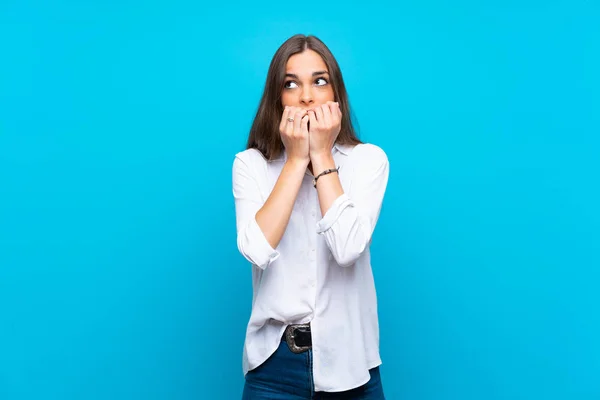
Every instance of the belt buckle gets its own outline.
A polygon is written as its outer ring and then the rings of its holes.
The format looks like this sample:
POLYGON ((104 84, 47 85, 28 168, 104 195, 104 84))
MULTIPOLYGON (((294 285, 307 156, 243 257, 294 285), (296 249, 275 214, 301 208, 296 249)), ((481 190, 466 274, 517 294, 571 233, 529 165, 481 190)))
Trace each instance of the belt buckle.
POLYGON ((298 354, 308 350, 313 346, 297 346, 294 339, 294 330, 298 328, 310 328, 310 324, 302 324, 290 325, 286 328, 285 333, 285 339, 289 348, 293 353, 298 354))

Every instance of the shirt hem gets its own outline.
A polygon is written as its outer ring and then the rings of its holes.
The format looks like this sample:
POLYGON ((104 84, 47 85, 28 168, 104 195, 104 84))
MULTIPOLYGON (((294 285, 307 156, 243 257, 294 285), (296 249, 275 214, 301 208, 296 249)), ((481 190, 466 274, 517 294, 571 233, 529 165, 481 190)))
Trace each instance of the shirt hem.
POLYGON ((246 359, 246 363, 244 363, 245 367, 247 364, 248 368, 243 368, 243 373, 244 377, 245 377, 247 373, 259 367, 271 357, 278 349, 280 345, 282 335, 285 330, 287 326, 285 325, 284 325, 279 335, 278 336, 278 340, 274 347, 268 353, 267 357, 265 358, 252 368, 250 368, 250 363, 248 359, 246 359))
POLYGON ((371 378, 368 370, 372 369, 383 364, 380 358, 368 364, 367 370, 368 376, 366 380, 362 380, 357 384, 352 384, 354 385, 338 388, 330 388, 326 390, 321 389, 321 388, 314 387, 315 392, 323 392, 334 393, 348 391, 359 387, 364 385, 369 382, 371 378))

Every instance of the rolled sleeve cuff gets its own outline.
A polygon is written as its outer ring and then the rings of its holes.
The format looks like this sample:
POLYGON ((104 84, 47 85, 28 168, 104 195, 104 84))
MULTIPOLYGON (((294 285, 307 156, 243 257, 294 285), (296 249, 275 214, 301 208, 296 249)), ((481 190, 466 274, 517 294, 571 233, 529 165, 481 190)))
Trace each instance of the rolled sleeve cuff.
POLYGON ((253 244, 251 252, 248 256, 256 266, 264 270, 267 266, 278 258, 280 254, 277 250, 273 249, 267 240, 255 219, 253 217, 247 229, 247 236, 251 243, 253 244))
POLYGON ((337 198, 332 204, 329 209, 320 221, 317 222, 317 233, 321 234, 330 229, 332 225, 336 222, 341 215, 344 209, 348 207, 353 207, 354 205, 350 199, 347 194, 344 193, 337 198))

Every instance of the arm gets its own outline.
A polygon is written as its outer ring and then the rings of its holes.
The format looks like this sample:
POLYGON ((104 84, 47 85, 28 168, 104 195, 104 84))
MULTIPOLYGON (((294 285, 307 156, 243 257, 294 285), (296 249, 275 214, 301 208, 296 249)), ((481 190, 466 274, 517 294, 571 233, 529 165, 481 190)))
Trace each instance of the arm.
POLYGON ((280 256, 276 249, 284 233, 290 218, 294 203, 300 188, 307 164, 298 161, 290 160, 286 161, 282 171, 271 193, 266 201, 262 201, 258 185, 248 165, 237 156, 233 166, 233 191, 235 200, 238 249, 247 260, 263 269, 280 256))
MULTIPOLYGON (((325 237, 328 246, 338 264, 345 267, 353 265, 362 254, 369 244, 379 216, 389 176, 389 163, 387 157, 383 151, 377 147, 369 145, 369 149, 361 149, 366 151, 365 158, 352 164, 349 158, 344 166, 351 168, 346 172, 353 173, 347 193, 343 191, 338 174, 334 173, 322 176, 317 182, 317 187, 323 218, 317 225, 317 232, 325 237)), ((317 171, 333 168, 333 160, 326 159, 322 161, 318 161, 319 165, 317 171)))
POLYGON ((256 214, 256 220, 259 226, 264 233, 269 243, 273 248, 277 247, 284 233, 290 218, 294 204, 300 188, 308 163, 299 161, 287 160, 271 194, 263 206, 256 214))
POLYGON ((266 201, 262 201, 258 185, 252 174, 254 172, 239 157, 235 158, 233 169, 233 189, 236 208, 237 242, 239 250, 246 259, 263 270, 272 262, 280 256, 276 249, 286 229, 309 162, 308 122, 309 118, 304 110, 296 107, 285 107, 280 124, 280 134, 286 151, 287 159, 275 185, 266 201))
MULTIPOLYGON (((318 196, 323 217, 317 224, 317 232, 323 235, 330 250, 339 265, 346 267, 354 264, 368 246, 378 218, 387 184, 389 169, 387 156, 378 146, 366 145, 354 151, 346 161, 340 173, 352 174, 345 194, 337 172, 321 176, 317 181, 318 196)), ((310 119, 310 156, 315 176, 326 169, 335 168, 331 150, 340 131, 342 115, 338 103, 328 102, 309 111, 310 119)))
MULTIPOLYGON (((335 200, 344 193, 339 177, 338 173, 332 173, 321 176, 317 181, 317 188, 319 201, 322 215, 325 215, 335 200)), ((335 162, 332 155, 329 151, 328 153, 314 157, 311 161, 313 166, 313 171, 315 172, 315 176, 324 170, 336 168, 335 162)))

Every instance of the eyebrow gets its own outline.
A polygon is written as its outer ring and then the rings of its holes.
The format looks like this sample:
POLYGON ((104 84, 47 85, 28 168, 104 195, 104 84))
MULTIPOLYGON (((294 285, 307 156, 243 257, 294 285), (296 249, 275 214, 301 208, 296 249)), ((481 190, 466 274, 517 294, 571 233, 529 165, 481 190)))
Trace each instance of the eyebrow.
MULTIPOLYGON (((312 73, 312 75, 313 77, 326 74, 329 74, 327 70, 326 72, 325 70, 323 71, 316 71, 312 73)), ((285 77, 290 77, 295 79, 299 79, 297 75, 296 74, 286 73, 285 77)))

